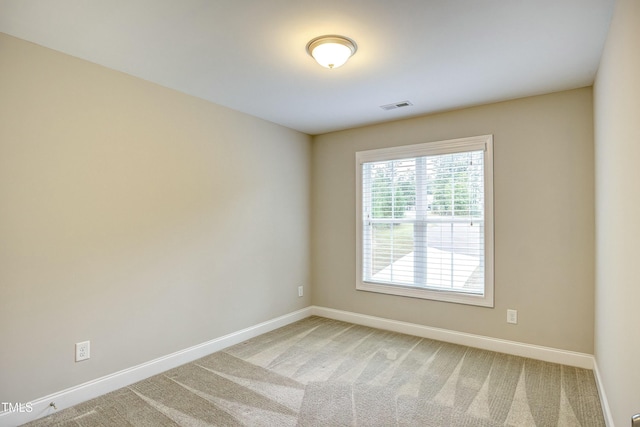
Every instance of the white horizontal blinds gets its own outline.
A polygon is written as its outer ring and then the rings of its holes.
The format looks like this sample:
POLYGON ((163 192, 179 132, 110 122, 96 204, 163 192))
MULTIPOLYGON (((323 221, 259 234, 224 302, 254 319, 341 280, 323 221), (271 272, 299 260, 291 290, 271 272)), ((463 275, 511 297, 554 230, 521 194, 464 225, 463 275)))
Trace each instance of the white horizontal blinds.
POLYGON ((364 249, 365 269, 365 280, 372 279, 376 281, 411 285, 413 281, 412 267, 405 266, 407 255, 413 251, 414 243, 413 228, 415 197, 415 158, 399 160, 365 163, 365 173, 363 173, 364 229, 364 249))
POLYGON ((420 287, 477 294, 483 294, 484 285, 484 151, 478 150, 450 154, 434 155, 364 163, 362 172, 363 216, 363 279, 368 282, 420 287))

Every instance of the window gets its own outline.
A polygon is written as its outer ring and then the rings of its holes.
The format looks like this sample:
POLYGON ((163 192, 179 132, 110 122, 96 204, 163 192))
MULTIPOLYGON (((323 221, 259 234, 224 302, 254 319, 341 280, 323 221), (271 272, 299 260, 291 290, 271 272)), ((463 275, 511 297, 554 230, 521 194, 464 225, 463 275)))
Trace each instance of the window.
POLYGON ((365 151, 356 153, 357 175, 357 289, 390 294, 493 307, 493 198, 492 135, 365 151))

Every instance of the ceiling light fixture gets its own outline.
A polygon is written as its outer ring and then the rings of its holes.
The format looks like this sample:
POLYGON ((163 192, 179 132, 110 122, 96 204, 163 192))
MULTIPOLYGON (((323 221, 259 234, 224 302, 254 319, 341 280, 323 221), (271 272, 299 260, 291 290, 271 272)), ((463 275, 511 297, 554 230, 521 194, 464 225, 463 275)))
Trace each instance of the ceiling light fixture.
POLYGON ((323 67, 332 69, 337 68, 344 64, 351 56, 355 54, 357 50, 357 46, 355 42, 347 37, 336 35, 325 35, 313 39, 307 44, 306 49, 309 54, 323 67))

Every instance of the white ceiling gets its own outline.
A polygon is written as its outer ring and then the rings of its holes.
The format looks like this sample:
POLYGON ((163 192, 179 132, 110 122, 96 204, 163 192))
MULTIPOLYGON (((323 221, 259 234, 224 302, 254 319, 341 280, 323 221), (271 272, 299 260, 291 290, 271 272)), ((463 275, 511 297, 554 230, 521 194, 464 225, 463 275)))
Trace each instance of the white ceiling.
POLYGON ((0 31, 17 37, 310 134, 315 134, 452 109, 591 85, 594 81, 615 0, 161 0, 0 0, 0 31), (322 34, 341 34, 356 40, 359 51, 343 67, 331 70, 318 66, 304 49, 309 40, 322 34), (380 105, 409 100, 415 105, 385 112, 380 105))

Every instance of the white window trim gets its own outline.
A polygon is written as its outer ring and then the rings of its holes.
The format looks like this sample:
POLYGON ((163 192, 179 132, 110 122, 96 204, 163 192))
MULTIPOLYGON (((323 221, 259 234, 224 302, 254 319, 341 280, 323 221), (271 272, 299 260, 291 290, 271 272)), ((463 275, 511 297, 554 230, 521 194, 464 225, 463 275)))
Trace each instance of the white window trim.
POLYGON ((472 137, 395 147, 356 152, 356 290, 441 301, 488 307, 494 307, 494 247, 493 182, 493 135, 484 135, 472 137), (363 281, 363 255, 362 174, 362 164, 377 161, 392 160, 429 155, 447 154, 475 150, 484 150, 484 198, 485 202, 484 211, 485 272, 484 295, 469 294, 457 292, 407 286, 388 285, 363 281))

